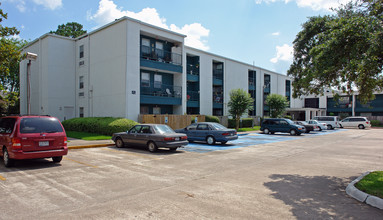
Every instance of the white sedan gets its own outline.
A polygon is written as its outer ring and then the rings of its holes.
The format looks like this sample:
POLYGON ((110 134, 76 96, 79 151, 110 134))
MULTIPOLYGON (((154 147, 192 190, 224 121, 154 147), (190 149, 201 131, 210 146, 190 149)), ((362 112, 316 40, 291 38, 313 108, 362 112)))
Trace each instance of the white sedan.
POLYGON ((307 121, 308 124, 317 125, 319 130, 319 131, 326 130, 327 130, 327 124, 325 123, 321 123, 316 120, 311 120, 307 121))

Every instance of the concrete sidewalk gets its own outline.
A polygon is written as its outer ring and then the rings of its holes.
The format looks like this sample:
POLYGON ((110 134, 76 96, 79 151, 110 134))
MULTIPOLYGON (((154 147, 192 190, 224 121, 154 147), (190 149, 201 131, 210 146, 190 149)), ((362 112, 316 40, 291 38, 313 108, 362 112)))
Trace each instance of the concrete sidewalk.
POLYGON ((109 140, 83 140, 79 139, 71 138, 68 137, 68 149, 78 149, 85 148, 102 147, 113 146, 114 144, 114 143, 111 139, 109 140))

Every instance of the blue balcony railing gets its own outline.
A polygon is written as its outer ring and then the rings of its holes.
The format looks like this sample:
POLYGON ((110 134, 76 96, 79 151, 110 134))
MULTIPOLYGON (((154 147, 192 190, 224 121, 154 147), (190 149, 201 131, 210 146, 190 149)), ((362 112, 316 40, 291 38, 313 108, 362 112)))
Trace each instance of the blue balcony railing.
POLYGON ((145 85, 146 86, 141 85, 141 95, 150 96, 170 97, 177 98, 181 98, 182 96, 182 87, 178 86, 168 85, 164 84, 150 83, 150 86, 149 84, 145 85))
POLYGON ((182 65, 182 55, 180 54, 174 53, 167 51, 155 48, 152 48, 148 46, 143 46, 142 44, 141 49, 141 58, 154 61, 159 62, 167 63, 177 65, 182 65))
POLYGON ((197 91, 187 91, 187 101, 199 101, 200 97, 200 93, 197 91))
POLYGON ((187 67, 187 74, 194 75, 199 75, 199 65, 188 64, 187 67))
POLYGON ((221 93, 214 93, 213 96, 213 103, 218 103, 222 104, 223 102, 223 94, 221 93))

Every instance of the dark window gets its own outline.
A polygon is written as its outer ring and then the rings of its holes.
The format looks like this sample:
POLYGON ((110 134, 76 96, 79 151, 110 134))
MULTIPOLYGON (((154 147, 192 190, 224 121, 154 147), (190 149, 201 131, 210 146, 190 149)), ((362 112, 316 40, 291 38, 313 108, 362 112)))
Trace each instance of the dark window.
POLYGON ((80 118, 84 117, 84 107, 80 107, 79 110, 79 116, 80 118))
POLYGON ((83 89, 84 87, 84 76, 80 76, 79 79, 79 89, 83 89))
POLYGON ((84 57, 84 45, 81 45, 79 48, 79 57, 82 58, 84 57))
POLYGON ((4 118, 0 119, 0 133, 12 133, 12 131, 13 131, 16 120, 15 118, 4 118))
POLYGON ((139 133, 139 132, 141 128, 141 126, 139 125, 134 127, 128 132, 131 133, 139 133))
POLYGON ((305 101, 305 108, 319 108, 319 98, 306 98, 305 101))
POLYGON ((58 120, 54 118, 22 118, 20 124, 20 133, 50 133, 63 132, 62 126, 58 120))
POLYGON ((197 128, 197 130, 209 130, 208 125, 206 124, 199 124, 197 128))
POLYGON ((187 128, 187 130, 196 130, 197 124, 191 124, 193 125, 189 125, 187 128))

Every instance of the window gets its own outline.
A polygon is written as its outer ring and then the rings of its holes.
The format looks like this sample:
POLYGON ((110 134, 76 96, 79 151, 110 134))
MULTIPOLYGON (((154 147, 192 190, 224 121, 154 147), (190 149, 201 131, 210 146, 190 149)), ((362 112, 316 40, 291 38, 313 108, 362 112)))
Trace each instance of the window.
POLYGON ((84 117, 84 107, 80 107, 79 110, 79 116, 80 118, 84 117))
POLYGON ((84 65, 85 62, 84 61, 80 61, 79 63, 79 67, 80 66, 84 65))
POLYGON ((139 133, 140 130, 142 126, 139 125, 134 127, 128 132, 131 133, 139 133))
POLYGON ((44 133, 42 132, 52 133, 63 132, 63 129, 60 122, 56 119, 52 118, 22 118, 20 124, 20 133, 44 133))
POLYGON ((153 114, 161 114, 161 108, 159 107, 153 107, 153 114))
POLYGON ((142 38, 141 42, 142 40, 142 46, 150 47, 150 40, 145 38, 142 38))
POLYGON ((188 130, 196 130, 197 124, 192 124, 188 126, 187 129, 188 130))
POLYGON ((80 92, 79 95, 81 97, 83 97, 84 96, 84 92, 80 92))
POLYGON ((0 133, 12 133, 16 120, 15 118, 2 118, 4 119, 0 119, 0 133))
POLYGON ((79 48, 79 58, 83 58, 84 56, 84 45, 81 45, 79 48))
POLYGON ((161 88, 162 86, 162 75, 156 74, 154 76, 154 88, 161 88))
POLYGON ((199 124, 197 128, 197 130, 209 130, 209 128, 207 124, 199 124))
POLYGON ((79 79, 79 89, 83 89, 84 87, 84 76, 80 76, 79 79))
POLYGON ((150 74, 148 73, 143 73, 145 72, 141 73, 141 86, 145 87, 149 87, 150 85, 150 74))
POLYGON ((163 44, 162 42, 158 42, 157 40, 156 45, 156 53, 157 57, 162 58, 164 57, 163 44))

